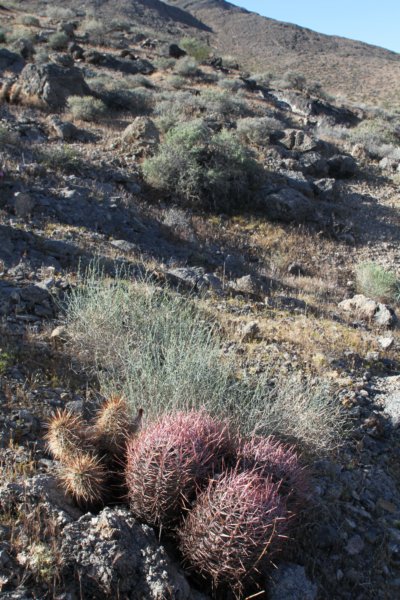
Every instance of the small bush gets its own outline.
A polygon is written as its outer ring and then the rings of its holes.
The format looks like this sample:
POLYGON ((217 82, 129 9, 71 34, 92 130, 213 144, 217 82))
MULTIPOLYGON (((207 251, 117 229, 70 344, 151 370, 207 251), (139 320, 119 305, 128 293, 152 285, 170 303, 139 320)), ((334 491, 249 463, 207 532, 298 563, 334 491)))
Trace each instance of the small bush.
POLYGON ((177 61, 173 58, 167 57, 157 57, 156 59, 152 61, 157 70, 162 71, 166 71, 174 68, 175 65, 177 61))
POLYGON ((21 17, 20 22, 25 26, 40 27, 40 23, 39 19, 33 16, 29 15, 25 15, 21 17))
POLYGON ((213 117, 222 118, 243 117, 249 115, 250 111, 246 101, 239 96, 233 96, 226 92, 220 92, 216 90, 206 90, 200 95, 199 102, 201 108, 204 113, 213 117))
POLYGON ((99 99, 89 96, 70 96, 67 101, 67 105, 68 109, 72 114, 75 119, 80 119, 86 121, 97 121, 107 113, 107 106, 99 99))
POLYGON ((226 56, 222 57, 222 66, 228 69, 231 69, 235 70, 239 68, 239 66, 238 62, 236 58, 232 56, 226 56))
POLYGON ((144 87, 139 87, 140 83, 144 83, 135 77, 126 77, 122 79, 117 79, 103 75, 94 77, 90 82, 91 89, 99 94, 109 109, 127 111, 137 114, 147 112, 152 109, 153 99, 150 90, 144 87))
POLYGON ((56 6, 51 6, 46 9, 46 15, 50 18, 54 20, 67 20, 71 19, 75 17, 75 13, 73 10, 56 6))
POLYGON ((41 162, 47 168, 62 172, 75 172, 82 164, 82 157, 75 149, 68 146, 59 146, 49 149, 42 149, 37 152, 37 160, 41 162))
POLYGON ((201 62, 206 61, 210 54, 210 48, 195 38, 186 37, 186 38, 181 39, 179 46, 186 51, 189 56, 193 57, 196 61, 201 62))
POLYGON ((172 87, 176 89, 180 89, 185 86, 187 82, 186 82, 185 78, 178 75, 174 75, 169 77, 168 78, 168 82, 172 87))
POLYGON ((190 120, 200 115, 201 107, 200 98, 187 91, 174 93, 164 93, 161 97, 162 99, 156 104, 155 111, 157 118, 157 124, 162 132, 166 132, 181 122, 190 120))
POLYGON ((95 19, 91 19, 83 22, 83 28, 84 32, 88 34, 92 42, 96 43, 101 44, 105 41, 106 33, 106 29, 105 25, 102 21, 95 19))
POLYGON ((261 147, 269 145, 271 133, 275 131, 283 129, 285 127, 283 123, 277 119, 270 117, 264 117, 262 118, 245 118, 238 121, 237 126, 238 138, 244 143, 250 144, 261 147))
POLYGON ((396 120, 392 121, 380 118, 373 118, 369 119, 364 119, 357 127, 353 128, 349 131, 350 142, 363 144, 367 150, 387 144, 399 145, 400 141, 396 120))
POLYGON ((184 77, 197 77, 202 73, 198 67, 198 63, 190 57, 187 57, 182 59, 175 64, 174 71, 177 75, 184 77))
POLYGON ((236 92, 240 89, 243 88, 243 83, 239 80, 235 79, 223 78, 218 81, 218 86, 224 90, 231 92, 236 92))
POLYGON ((183 203, 191 206, 228 212, 247 205, 261 180, 262 171, 248 150, 239 144, 232 133, 225 131, 215 134, 200 120, 174 128, 168 133, 164 142, 160 145, 158 154, 144 162, 143 171, 148 183, 177 197, 183 203))
POLYGON ((297 90, 302 91, 306 89, 307 81, 305 76, 301 74, 296 72, 289 71, 284 74, 282 79, 278 82, 280 86, 286 88, 292 88, 297 90))
POLYGON ((264 87, 270 87, 271 81, 272 81, 274 77, 272 73, 270 72, 266 72, 262 73, 257 73, 253 75, 252 75, 250 79, 256 83, 258 85, 264 87))
POLYGON ((400 301, 400 281, 394 272, 387 270, 375 263, 361 263, 356 270, 356 278, 358 290, 365 295, 373 299, 380 301, 400 301))
POLYGON ((48 44, 51 49, 56 50, 63 50, 67 47, 69 40, 68 35, 63 32, 57 32, 49 36, 48 40, 48 44))

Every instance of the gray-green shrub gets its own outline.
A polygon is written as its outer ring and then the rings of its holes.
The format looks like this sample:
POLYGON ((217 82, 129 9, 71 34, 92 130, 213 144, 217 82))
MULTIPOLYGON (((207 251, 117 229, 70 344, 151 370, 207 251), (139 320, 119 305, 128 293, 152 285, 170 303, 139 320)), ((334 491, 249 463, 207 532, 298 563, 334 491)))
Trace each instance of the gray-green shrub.
POLYGON ((56 50, 62 50, 66 48, 68 44, 69 40, 69 38, 66 33, 62 32, 56 32, 48 37, 48 44, 51 49, 56 50))
POLYGON ((356 272, 357 289, 363 294, 373 299, 380 301, 400 301, 400 280, 393 271, 388 270, 373 262, 368 262, 357 265, 356 272))
POLYGON ((262 181, 262 168, 255 160, 251 152, 240 144, 232 133, 225 130, 215 134, 201 119, 185 124, 179 125, 167 133, 165 139, 160 145, 157 154, 143 163, 144 176, 149 184, 172 195, 183 204, 198 208, 228 212, 248 206, 252 202, 254 193, 262 181))
POLYGON ((114 279, 106 278, 94 264, 88 271, 68 298, 66 309, 66 323, 72 350, 99 379, 104 394, 123 393, 136 411, 139 406, 144 408, 148 420, 173 411, 205 408, 214 415, 230 419, 244 433, 254 432, 261 435, 279 434, 285 438, 298 441, 308 448, 322 454, 342 440, 344 420, 339 404, 329 385, 322 381, 311 381, 299 374, 280 376, 273 362, 254 380, 247 376, 237 377, 238 366, 234 354, 222 352, 222 342, 217 327, 208 321, 192 300, 178 295, 167 289, 161 289, 147 280, 135 280, 130 273, 119 273, 114 279))
POLYGON ((272 117, 252 118, 248 118, 240 119, 237 123, 237 131, 239 139, 244 143, 255 145, 261 147, 269 145, 271 133, 278 130, 284 129, 284 124, 280 121, 272 117))
POLYGON ((181 39, 179 44, 182 49, 186 51, 188 55, 196 59, 196 61, 203 62, 209 57, 210 53, 210 48, 202 42, 192 37, 186 37, 181 39))
POLYGON ((75 119, 80 119, 86 121, 95 121, 104 116, 107 112, 107 106, 102 100, 89 96, 70 96, 67 101, 67 107, 75 119))

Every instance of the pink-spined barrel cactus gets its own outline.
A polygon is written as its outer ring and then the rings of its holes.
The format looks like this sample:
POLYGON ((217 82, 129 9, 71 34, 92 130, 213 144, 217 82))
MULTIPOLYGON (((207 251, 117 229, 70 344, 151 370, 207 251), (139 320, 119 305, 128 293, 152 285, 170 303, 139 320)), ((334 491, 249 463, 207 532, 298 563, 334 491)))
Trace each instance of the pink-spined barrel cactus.
POLYGON ((253 436, 240 442, 238 450, 238 462, 242 470, 254 470, 260 475, 280 484, 280 494, 285 497, 286 504, 289 510, 295 515, 305 507, 310 488, 308 471, 301 465, 299 457, 294 447, 281 442, 272 436, 265 438, 257 436, 253 436))
POLYGON ((211 581, 215 590, 228 589, 239 597, 244 587, 257 583, 259 575, 282 547, 284 540, 288 516, 284 502, 279 493, 279 485, 262 477, 255 471, 241 471, 234 469, 226 472, 218 478, 210 480, 207 488, 200 494, 194 507, 188 514, 178 532, 180 550, 189 569, 211 581))
POLYGON ((131 510, 139 518, 149 524, 167 530, 173 530, 195 498, 198 488, 206 483, 209 476, 221 469, 226 458, 232 456, 234 452, 232 437, 228 427, 224 422, 216 420, 203 411, 193 411, 186 413, 180 412, 164 417, 141 432, 137 438, 128 443, 127 452, 126 481, 131 510))

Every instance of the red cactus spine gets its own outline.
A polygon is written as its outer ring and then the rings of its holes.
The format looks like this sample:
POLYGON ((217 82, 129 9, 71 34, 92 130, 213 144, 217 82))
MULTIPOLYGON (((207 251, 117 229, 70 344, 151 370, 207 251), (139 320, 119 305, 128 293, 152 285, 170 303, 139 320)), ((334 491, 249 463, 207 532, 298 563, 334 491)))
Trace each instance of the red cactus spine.
POLYGON ((152 525, 172 530, 180 520, 194 498, 198 486, 204 483, 209 475, 221 468, 225 456, 229 456, 233 454, 232 439, 226 424, 217 421, 204 412, 178 413, 165 417, 142 432, 139 437, 128 444, 127 453, 126 479, 130 503, 132 511, 137 517, 152 525))

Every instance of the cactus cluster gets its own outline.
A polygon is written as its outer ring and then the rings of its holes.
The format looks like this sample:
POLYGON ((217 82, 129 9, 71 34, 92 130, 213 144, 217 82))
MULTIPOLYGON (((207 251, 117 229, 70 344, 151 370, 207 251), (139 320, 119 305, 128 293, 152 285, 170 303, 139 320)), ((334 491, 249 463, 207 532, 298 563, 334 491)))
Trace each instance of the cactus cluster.
POLYGON ((131 511, 140 519, 177 539, 186 567, 195 574, 203 576, 218 590, 228 590, 239 597, 243 589, 256 583, 259 576, 269 565, 293 530, 294 517, 307 499, 307 476, 293 447, 285 445, 272 437, 266 438, 254 436, 244 439, 232 432, 226 423, 216 420, 203 411, 168 415, 143 430, 137 439, 130 441, 127 446, 126 479, 131 511))
POLYGON ((127 448, 127 458, 126 479, 131 508, 135 515, 149 524, 170 530, 178 523, 194 499, 198 488, 216 471, 221 469, 224 459, 231 456, 234 448, 229 429, 226 424, 217 422, 205 412, 192 412, 186 413, 181 412, 165 417, 147 428, 137 439, 130 442, 127 448))
POLYGON ((49 451, 59 462, 58 469, 60 481, 66 492, 73 496, 76 502, 83 507, 91 507, 101 505, 107 498, 113 497, 113 483, 115 479, 114 465, 118 464, 120 470, 123 463, 126 442, 129 435, 139 428, 143 410, 139 411, 138 417, 134 420, 131 419, 126 401, 119 397, 112 397, 103 403, 92 424, 85 423, 80 415, 74 414, 68 410, 58 411, 49 422, 46 438, 49 451))

